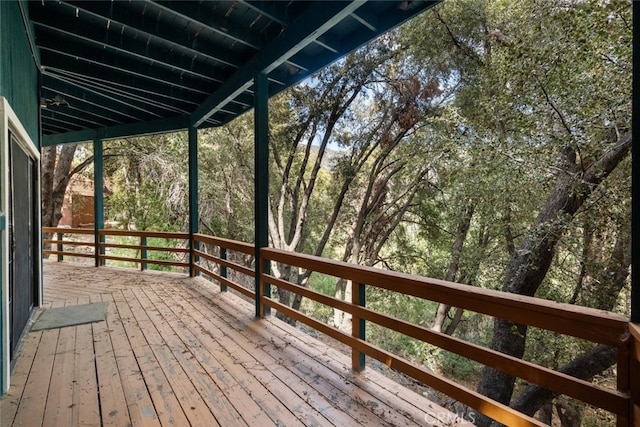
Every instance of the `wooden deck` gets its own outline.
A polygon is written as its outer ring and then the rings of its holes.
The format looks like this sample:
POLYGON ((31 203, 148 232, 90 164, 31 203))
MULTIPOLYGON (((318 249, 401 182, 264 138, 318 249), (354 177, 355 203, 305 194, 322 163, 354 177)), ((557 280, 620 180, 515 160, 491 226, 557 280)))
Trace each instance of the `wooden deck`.
POLYGON ((98 269, 78 264, 45 262, 45 306, 55 307, 103 301, 107 302, 108 312, 106 322, 27 333, 12 372, 10 391, 0 401, 0 425, 5 426, 191 426, 354 426, 453 425, 453 414, 370 369, 355 375, 350 369, 350 358, 324 343, 275 319, 257 320, 253 318, 253 307, 230 293, 221 294, 217 287, 200 278, 192 279, 176 274, 145 272, 104 267, 98 269))

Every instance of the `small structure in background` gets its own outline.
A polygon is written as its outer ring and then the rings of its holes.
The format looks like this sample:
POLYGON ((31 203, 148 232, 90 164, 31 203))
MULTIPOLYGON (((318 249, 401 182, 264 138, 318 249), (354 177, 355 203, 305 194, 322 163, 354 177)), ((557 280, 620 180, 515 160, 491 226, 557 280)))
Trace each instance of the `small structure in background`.
POLYGON ((93 180, 76 173, 71 179, 66 191, 62 209, 63 215, 58 224, 59 227, 82 228, 92 227, 94 222, 94 199, 93 180))
MULTIPOLYGON (((66 191, 62 209, 63 215, 58 224, 58 227, 71 228, 93 228, 95 219, 94 212, 94 191, 93 180, 77 173, 71 179, 66 191)), ((110 194, 109 186, 105 184, 104 195, 110 194)))

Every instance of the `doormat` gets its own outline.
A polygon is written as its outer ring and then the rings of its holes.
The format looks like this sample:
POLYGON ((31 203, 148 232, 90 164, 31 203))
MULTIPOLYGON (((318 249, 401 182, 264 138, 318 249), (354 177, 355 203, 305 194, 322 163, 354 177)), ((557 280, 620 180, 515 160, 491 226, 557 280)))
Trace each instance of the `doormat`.
POLYGON ((32 326, 31 331, 59 328, 84 324, 95 322, 104 321, 106 314, 106 302, 97 303, 45 309, 39 318, 32 326))

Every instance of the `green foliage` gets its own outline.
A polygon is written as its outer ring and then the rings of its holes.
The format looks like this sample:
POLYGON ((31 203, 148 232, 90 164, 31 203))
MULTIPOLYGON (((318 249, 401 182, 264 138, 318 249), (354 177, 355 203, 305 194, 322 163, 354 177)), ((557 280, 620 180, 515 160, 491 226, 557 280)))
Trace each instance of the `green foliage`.
POLYGON ((125 141, 115 141, 108 143, 107 147, 112 154, 105 163, 105 173, 109 178, 108 182, 111 192, 105 202, 106 219, 118 221, 122 226, 145 230, 172 231, 185 230, 188 219, 188 208, 187 201, 188 193, 187 162, 187 147, 185 135, 169 134, 160 136, 142 137, 125 141))
MULTIPOLYGON (((270 235, 273 246, 499 290, 508 265, 563 173, 578 177, 631 127, 631 6, 625 0, 565 2, 550 0, 516 2, 507 0, 448 0, 385 38, 351 55, 270 101, 270 235), (576 158, 567 164, 559 162, 560 154, 571 152, 576 158)), ((536 227, 530 238, 557 236, 552 263, 536 295, 548 299, 628 313, 628 260, 630 253, 630 159, 626 159, 593 191, 575 215, 561 215, 536 227)), ((109 218, 139 229, 185 230, 187 217, 186 135, 140 138, 133 145, 110 142, 109 149, 118 154, 105 165, 113 188, 108 200, 109 218)), ((253 117, 248 113, 224 127, 199 131, 199 183, 201 228, 207 233, 248 242, 253 242, 253 117)), ((369 341, 458 379, 476 380, 479 372, 475 364, 399 334, 371 325, 366 332, 369 341)), ((533 329, 528 334, 525 358, 557 369, 588 348, 584 342, 533 329)), ((370 290, 367 300, 368 307, 429 328, 434 320, 438 304, 385 291, 370 290)), ((485 346, 491 341, 492 319, 466 312, 454 335, 485 346)), ((329 295, 336 295, 336 279, 314 274, 308 278, 308 287, 329 295)), ((302 310, 327 323, 334 315, 327 307, 304 300, 302 310)), ((304 272, 293 272, 291 280, 305 281, 304 272)))

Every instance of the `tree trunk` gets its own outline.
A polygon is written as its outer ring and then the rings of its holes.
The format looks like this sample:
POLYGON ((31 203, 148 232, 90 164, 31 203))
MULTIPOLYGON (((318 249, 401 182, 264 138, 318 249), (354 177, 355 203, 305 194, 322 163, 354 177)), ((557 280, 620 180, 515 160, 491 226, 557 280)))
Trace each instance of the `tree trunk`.
MULTIPOLYGON (((602 310, 610 311, 614 308, 619 294, 627 280, 631 258, 630 235, 627 224, 624 228, 620 230, 611 256, 599 275, 601 279, 600 292, 594 299, 597 303, 592 306, 602 310)), ((589 380, 611 366, 616 362, 616 350, 609 347, 599 346, 580 356, 563 367, 559 371, 585 380, 589 380)), ((512 407, 528 415, 532 415, 544 405, 551 402, 556 395, 536 385, 531 385, 513 402, 512 407)))
MULTIPOLYGON (((616 349, 602 345, 598 345, 570 362, 558 370, 559 372, 585 380, 590 380, 596 375, 613 365, 616 361, 617 354, 616 349)), ((527 415, 532 416, 541 408, 552 400, 556 395, 552 392, 537 385, 529 385, 511 405, 512 408, 521 412, 527 415)))
MULTIPOLYGON (((502 284, 503 291, 521 295, 533 296, 544 279, 552 261, 557 242, 578 209, 593 191, 615 168, 628 154, 632 141, 631 132, 621 136, 614 148, 606 152, 583 172, 579 168, 576 162, 577 155, 574 148, 565 146, 559 164, 559 174, 553 191, 543 206, 534 224, 519 247, 509 261, 502 284)), ((527 327, 501 319, 495 319, 491 348, 515 357, 522 358, 525 350, 527 327)), ((477 389, 482 394, 504 404, 508 404, 513 392, 515 377, 488 367, 484 370, 477 389)), ((477 421, 478 426, 489 426, 492 422, 488 417, 480 417, 477 421)))
MULTIPOLYGON (((467 236, 475 209, 476 202, 471 200, 466 207, 457 227, 456 238, 452 246, 451 257, 447 272, 445 276, 444 280, 454 282, 459 269, 460 260, 464 243, 467 236)), ((436 315, 430 330, 437 332, 441 332, 444 323, 449 313, 451 306, 446 304, 439 304, 436 315)))
POLYGON ((62 208, 67 187, 72 176, 79 171, 70 169, 76 152, 76 144, 72 145, 63 145, 58 154, 56 147, 45 147, 43 150, 43 155, 41 167, 42 185, 42 227, 56 227, 62 217, 62 208))
MULTIPOLYGON (((277 292, 278 300, 280 303, 289 307, 291 306, 292 294, 290 291, 282 288, 277 288, 277 292)), ((288 265, 281 265, 279 269, 280 273, 278 277, 286 281, 290 281, 292 273, 292 267, 288 265)), ((296 321, 290 317, 283 313, 277 311, 276 318, 282 320, 291 325, 295 325, 296 321)))

